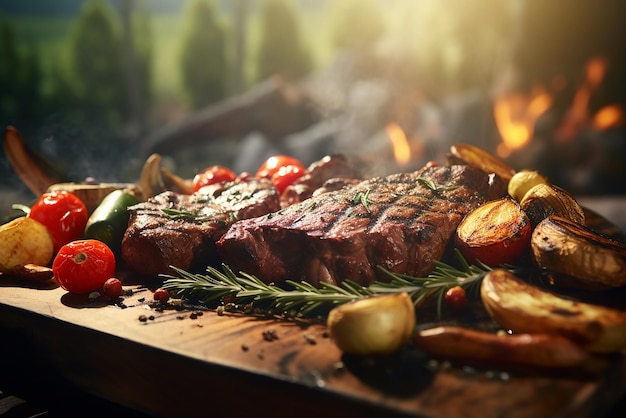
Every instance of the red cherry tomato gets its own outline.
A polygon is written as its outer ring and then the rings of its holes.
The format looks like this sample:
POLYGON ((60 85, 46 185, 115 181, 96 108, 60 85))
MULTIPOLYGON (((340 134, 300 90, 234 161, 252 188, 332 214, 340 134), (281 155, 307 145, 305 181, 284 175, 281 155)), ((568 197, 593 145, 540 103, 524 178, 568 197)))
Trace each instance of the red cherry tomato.
POLYGON ((229 169, 223 166, 215 165, 208 167, 194 177, 192 185, 192 191, 196 192, 202 187, 220 182, 227 181, 234 181, 237 177, 236 173, 229 169))
POLYGON ((465 289, 460 286, 456 286, 447 290, 444 296, 444 301, 452 308, 456 310, 460 310, 460 309, 464 308, 467 302, 465 289))
POLYGON ((154 291, 153 296, 154 301, 162 303, 166 303, 169 299, 170 298, 170 294, 168 290, 161 288, 159 288, 154 291))
POLYGON ((71 193, 64 191, 53 191, 42 195, 31 208, 29 216, 46 226, 52 237, 56 253, 62 246, 72 241, 83 237, 89 215, 86 206, 78 197, 71 193))
POLYGON ((118 278, 112 277, 104 282, 101 292, 104 297, 110 299, 117 299, 118 297, 122 296, 124 292, 123 287, 121 282, 118 278))
POLYGON ((295 165, 286 165, 288 166, 283 166, 276 172, 272 175, 271 180, 276 189, 281 193, 290 185, 304 174, 304 169, 299 166, 295 165))
POLYGON ((61 247, 54 260, 52 267, 54 278, 61 287, 71 293, 82 294, 100 290, 106 281, 114 275, 116 267, 115 256, 109 247, 101 241, 90 239, 73 241, 61 247))
POLYGON ((285 155, 277 155, 269 158, 260 166, 256 173, 256 177, 261 178, 267 178, 271 179, 274 174, 279 171, 280 168, 290 165, 296 166, 300 168, 303 173, 306 169, 302 163, 297 159, 293 157, 285 155))

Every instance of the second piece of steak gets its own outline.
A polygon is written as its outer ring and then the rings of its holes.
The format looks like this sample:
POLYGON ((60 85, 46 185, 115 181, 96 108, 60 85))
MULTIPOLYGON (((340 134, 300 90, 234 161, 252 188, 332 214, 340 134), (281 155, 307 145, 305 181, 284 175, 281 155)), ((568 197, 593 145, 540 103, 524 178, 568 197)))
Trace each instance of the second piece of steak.
POLYGON ((170 192, 164 192, 144 202, 129 208, 130 215, 129 224, 122 242, 122 256, 125 263, 136 273, 144 275, 156 275, 160 273, 171 273, 170 265, 189 271, 203 271, 208 265, 218 262, 215 243, 236 220, 259 216, 280 210, 279 194, 269 180, 252 178, 245 181, 216 184, 203 189, 203 194, 186 195, 170 192))
POLYGON ((272 214, 236 222, 217 243, 218 255, 231 269, 252 274, 264 281, 278 284, 287 279, 309 282, 317 286, 321 282, 338 283, 347 279, 366 285, 376 280, 389 281, 388 277, 377 268, 381 266, 393 272, 415 275, 424 275, 431 271, 434 262, 443 256, 449 239, 464 216, 482 203, 506 195, 506 186, 497 176, 469 166, 456 165, 440 167, 429 167, 410 173, 395 174, 384 178, 374 178, 340 190, 320 194, 272 214))

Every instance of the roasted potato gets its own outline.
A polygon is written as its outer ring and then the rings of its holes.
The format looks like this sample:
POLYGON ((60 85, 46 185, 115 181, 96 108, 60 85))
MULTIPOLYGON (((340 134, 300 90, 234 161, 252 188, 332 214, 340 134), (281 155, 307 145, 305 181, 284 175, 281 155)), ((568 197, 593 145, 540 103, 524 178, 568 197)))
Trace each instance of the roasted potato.
POLYGON ((564 336, 581 345, 590 351, 606 353, 626 350, 626 311, 618 310, 565 298, 549 291, 527 283, 506 270, 496 269, 488 273, 482 281, 480 292, 485 309, 500 326, 515 333, 538 333, 564 336))
POLYGON ((52 238, 45 226, 33 219, 28 217, 20 217, 0 226, 0 270, 4 273, 8 273, 16 267, 31 264, 46 266, 51 262, 53 256, 54 246, 52 238))
POLYGON ((558 216, 550 216, 539 223, 533 232, 531 239, 531 250, 535 261, 538 266, 553 273, 553 278, 556 284, 560 286, 595 291, 626 286, 626 245, 606 238, 584 226, 558 216))
POLYGON ((456 246, 466 259, 473 263, 478 260, 490 266, 495 266, 506 263, 512 263, 522 256, 528 247, 532 231, 530 221, 525 213, 517 202, 511 198, 507 197, 499 200, 492 201, 480 206, 468 214, 459 225, 456 230, 455 241, 456 246))

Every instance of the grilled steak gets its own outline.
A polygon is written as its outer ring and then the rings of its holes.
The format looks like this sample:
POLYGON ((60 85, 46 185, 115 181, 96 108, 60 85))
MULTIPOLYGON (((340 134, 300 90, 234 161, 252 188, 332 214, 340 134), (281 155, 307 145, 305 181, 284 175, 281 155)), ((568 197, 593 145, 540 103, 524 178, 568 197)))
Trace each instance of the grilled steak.
POLYGON ((129 207, 130 217, 129 224, 122 242, 122 257, 127 266, 138 274, 153 275, 161 273, 171 273, 170 265, 190 271, 204 270, 207 265, 217 262, 215 243, 235 220, 263 215, 280 209, 279 195, 269 180, 251 178, 245 181, 218 184, 204 188, 202 194, 184 195, 171 192, 164 192, 145 202, 129 207))
POLYGON ((278 284, 287 279, 307 281, 317 286, 321 281, 336 283, 348 279, 367 285, 375 280, 388 281, 388 277, 376 267, 381 266, 393 272, 422 276, 432 270, 433 262, 443 256, 449 239, 464 216, 482 203, 506 195, 506 186, 497 176, 469 166, 456 165, 441 167, 429 167, 410 173, 395 174, 384 178, 374 178, 340 190, 322 193, 272 214, 236 222, 218 242, 217 247, 220 258, 235 271, 242 271, 255 275, 261 280, 278 284))
POLYGON ((314 192, 327 184, 327 182, 332 180, 334 185, 338 181, 348 181, 354 179, 363 179, 358 172, 344 155, 329 155, 311 164, 307 169, 306 173, 285 189, 281 196, 282 206, 288 206, 299 202, 312 196, 314 192))

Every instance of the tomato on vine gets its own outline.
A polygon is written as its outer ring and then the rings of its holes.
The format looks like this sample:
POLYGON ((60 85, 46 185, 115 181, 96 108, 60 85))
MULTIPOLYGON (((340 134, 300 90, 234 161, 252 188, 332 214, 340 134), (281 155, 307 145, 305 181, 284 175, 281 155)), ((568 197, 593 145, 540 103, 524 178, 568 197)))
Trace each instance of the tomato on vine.
POLYGON ((273 175, 279 171, 282 167, 291 166, 295 166, 299 168, 301 172, 305 172, 306 168, 301 161, 300 162, 297 158, 285 155, 276 155, 268 158, 257 170, 256 177, 261 178, 267 178, 271 179, 273 175))
POLYGON ((292 184, 306 172, 300 166, 294 165, 286 165, 288 166, 283 166, 276 172, 272 175, 271 180, 273 184, 281 194, 288 186, 292 184))
POLYGON ((233 181, 237 178, 237 174, 233 171, 226 167, 218 165, 214 165, 206 168, 195 176, 192 182, 192 192, 198 192, 202 187, 224 181, 233 181))
POLYGON ((28 216, 44 225, 48 230, 53 238, 55 253, 64 245, 74 240, 82 238, 84 233, 89 215, 86 206, 78 197, 71 193, 64 191, 53 191, 42 194, 31 208, 28 216))
POLYGON ((115 257, 111 249, 103 242, 91 239, 73 241, 61 247, 52 264, 53 275, 56 282, 64 289, 71 293, 84 294, 101 290, 105 282, 110 278, 114 276, 116 267, 115 257))

